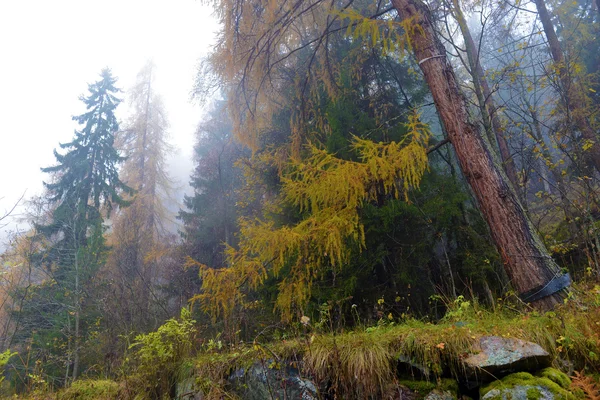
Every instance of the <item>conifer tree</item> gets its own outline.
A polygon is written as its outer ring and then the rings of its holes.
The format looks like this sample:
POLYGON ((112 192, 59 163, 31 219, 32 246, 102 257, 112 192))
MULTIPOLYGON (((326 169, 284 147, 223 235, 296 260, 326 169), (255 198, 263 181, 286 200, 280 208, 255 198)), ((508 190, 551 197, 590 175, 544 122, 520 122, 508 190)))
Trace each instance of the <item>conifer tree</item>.
MULTIPOLYGON (((292 161, 301 168, 289 183, 288 189, 294 190, 293 184, 305 185, 303 193, 297 190, 293 195, 315 192, 307 183, 308 172, 313 173, 318 162, 330 170, 335 162, 321 153, 313 153, 313 166, 296 163, 310 134, 326 123, 317 117, 323 94, 310 84, 317 81, 324 82, 328 94, 335 95, 339 88, 336 76, 339 69, 330 63, 331 43, 335 33, 343 29, 374 47, 381 46, 382 54, 413 54, 429 88, 441 122, 455 151, 459 165, 490 228, 491 236, 499 250, 508 276, 522 297, 542 309, 550 308, 560 301, 561 293, 541 298, 546 283, 556 280, 562 288, 568 283, 568 276, 563 276, 539 237, 487 143, 480 135, 479 127, 470 120, 468 104, 461 92, 445 50, 435 31, 435 19, 422 1, 393 0, 389 8, 370 2, 359 4, 339 2, 302 1, 277 7, 271 2, 260 2, 258 7, 237 0, 214 0, 225 27, 219 47, 210 60, 232 90, 230 109, 234 117, 234 129, 239 137, 251 146, 256 146, 275 112, 288 92, 290 76, 297 85, 297 112, 290 118, 293 122, 292 161), (308 51, 308 61, 294 69, 286 68, 308 51), (398 11, 399 23, 395 25, 389 11, 398 11)), ((249 237, 248 228, 257 233, 256 226, 249 223, 241 227, 242 236, 247 238, 247 254, 259 254, 263 259, 246 263, 234 262, 238 266, 243 265, 248 268, 239 275, 237 280, 257 285, 265 278, 264 266, 278 261, 282 266, 290 254, 300 254, 311 247, 297 239, 297 232, 292 230, 288 236, 279 235, 282 251, 278 253, 272 241, 264 241, 275 261, 267 264, 269 253, 257 251, 260 242, 249 237), (257 274, 248 273, 253 267, 257 274)), ((404 189, 417 186, 424 170, 418 168, 421 157, 403 157, 383 160, 405 183, 404 189), (404 170, 391 162, 412 161, 404 170)), ((232 271, 223 272, 224 278, 218 278, 213 270, 204 270, 204 288, 216 287, 224 298, 230 300, 222 309, 232 309, 228 290, 235 289, 235 283, 226 286, 224 282, 236 282, 232 271)), ((285 294, 282 304, 297 304, 308 299, 299 295, 299 288, 310 287, 315 263, 311 263, 303 275, 291 285, 280 285, 297 291, 285 294)), ((364 183, 362 202, 369 199, 370 179, 360 180, 357 166, 354 174, 340 174, 340 183, 364 183)), ((405 147, 425 154, 426 136, 413 134, 414 141, 405 147)), ((306 200, 313 210, 326 195, 332 197, 331 186, 319 198, 306 200)), ((333 258, 337 252, 321 247, 316 252, 333 258)), ((336 243, 329 235, 315 240, 319 244, 336 243)), ((203 300, 208 301, 216 297, 210 293, 204 293, 203 300)), ((262 232, 272 231, 272 225, 264 224, 262 232)), ((378 74, 372 74, 370 82, 377 82, 378 74)), ((383 153, 392 154, 389 148, 381 147, 383 153)), ((336 211, 337 222, 343 215, 336 211)), ((384 141, 393 146, 398 143, 384 141)), ((363 92, 368 96, 372 89, 363 92)), ((352 76, 360 76, 355 70, 352 76)))
POLYGON ((158 292, 157 283, 162 270, 161 263, 168 251, 166 244, 169 235, 166 227, 170 218, 166 206, 171 190, 171 181, 166 171, 165 156, 170 148, 166 140, 168 123, 162 99, 154 88, 155 67, 151 60, 138 72, 137 81, 128 93, 132 110, 132 114, 120 137, 119 143, 127 157, 122 170, 123 180, 136 190, 136 195, 129 199, 132 205, 118 211, 115 216, 110 241, 112 249, 107 265, 107 276, 111 283, 105 310, 107 326, 113 339, 116 335, 156 328, 156 323, 166 316, 162 297, 158 292))
POLYGON ((194 190, 194 195, 185 197, 184 201, 187 211, 181 210, 178 218, 182 220, 184 224, 182 235, 185 241, 186 254, 203 264, 213 267, 222 266, 224 262, 223 253, 225 245, 231 246, 234 239, 234 234, 237 230, 235 205, 237 201, 236 191, 241 185, 241 171, 237 171, 234 165, 244 154, 240 145, 232 140, 232 125, 225 110, 226 102, 220 101, 215 106, 211 113, 210 118, 198 126, 195 150, 196 167, 192 175, 190 183, 194 190))
POLYGON ((100 75, 100 80, 88 86, 89 94, 80 98, 86 107, 86 112, 73 118, 80 126, 71 142, 60 144, 65 153, 54 152, 58 164, 41 170, 52 175, 52 181, 45 184, 48 202, 52 210, 49 222, 36 224, 38 237, 48 243, 35 257, 39 265, 45 267, 49 276, 47 280, 36 287, 30 301, 20 311, 29 325, 22 325, 21 339, 27 339, 32 327, 37 328, 33 338, 34 344, 51 353, 60 349, 55 348, 59 342, 68 349, 63 361, 66 371, 60 373, 66 381, 78 378, 86 313, 90 309, 89 304, 93 301, 88 292, 92 278, 102 263, 107 249, 104 240, 104 215, 109 216, 114 204, 126 206, 121 193, 132 193, 131 189, 119 179, 117 165, 124 160, 114 147, 115 134, 119 128, 114 112, 120 102, 115 85, 116 80, 109 69, 103 69, 100 75), (44 340, 52 337, 54 341, 44 340))

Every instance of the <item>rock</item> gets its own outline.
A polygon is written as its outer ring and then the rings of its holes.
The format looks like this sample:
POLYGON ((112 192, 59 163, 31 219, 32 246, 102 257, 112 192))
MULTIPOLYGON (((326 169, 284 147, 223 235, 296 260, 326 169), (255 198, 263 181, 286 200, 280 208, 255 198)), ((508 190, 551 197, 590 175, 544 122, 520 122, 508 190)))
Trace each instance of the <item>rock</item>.
POLYGON ((456 400, 457 398, 456 394, 448 390, 446 390, 434 389, 434 390, 430 392, 427 396, 425 396, 424 400, 456 400))
POLYGON ((549 389, 542 386, 535 386, 527 385, 523 386, 519 385, 511 388, 502 390, 498 389, 493 389, 480 399, 483 400, 551 400, 556 399, 549 389))
POLYGON ((416 393, 405 386, 395 383, 393 383, 387 386, 389 387, 384 392, 383 397, 382 395, 382 400, 418 400, 419 396, 416 393))
POLYGON ((255 363, 246 371, 242 369, 237 370, 232 373, 228 380, 233 392, 245 400, 283 399, 292 400, 318 400, 317 390, 312 381, 302 378, 297 368, 290 366, 278 366, 273 361, 264 363, 255 363))
POLYGON ((576 396, 568 390, 570 386, 570 379, 564 374, 557 370, 551 368, 547 368, 535 376, 525 372, 521 372, 509 375, 500 380, 495 381, 480 389, 481 400, 576 400, 576 396))
POLYGON ((513 372, 524 371, 533 372, 551 365, 551 358, 549 354, 537 344, 513 338, 505 338, 494 336, 487 336, 480 339, 478 349, 481 352, 469 356, 464 361, 468 376, 478 376, 477 380, 482 381, 489 381, 504 376, 513 372))
POLYGON ((458 383, 453 379, 442 378, 436 381, 416 380, 398 380, 399 387, 403 388, 405 393, 410 393, 410 396, 402 396, 405 398, 420 400, 456 400, 458 391, 458 383))
POLYGON ((401 375, 405 374, 417 379, 422 379, 429 380, 431 377, 431 373, 430 369, 425 366, 415 362, 408 357, 404 355, 400 355, 398 359, 398 370, 401 375))

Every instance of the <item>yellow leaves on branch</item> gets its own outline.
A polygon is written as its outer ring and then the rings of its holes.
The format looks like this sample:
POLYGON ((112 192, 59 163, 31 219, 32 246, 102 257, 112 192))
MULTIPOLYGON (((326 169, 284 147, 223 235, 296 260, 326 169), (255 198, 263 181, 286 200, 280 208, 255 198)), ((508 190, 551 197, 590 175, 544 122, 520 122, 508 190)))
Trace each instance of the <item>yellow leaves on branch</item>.
POLYGON ((408 202, 408 191, 412 188, 417 188, 428 165, 427 152, 427 147, 429 136, 429 130, 427 125, 421 122, 418 114, 414 113, 410 115, 407 125, 408 133, 401 142, 381 143, 377 144, 371 141, 356 138, 354 146, 362 155, 362 160, 369 169, 369 173, 374 180, 382 182, 386 193, 393 192, 398 197, 399 191, 397 180, 402 179, 402 193, 408 202))
POLYGON ((417 31, 423 29, 416 23, 414 18, 408 18, 398 22, 391 19, 375 19, 363 16, 362 14, 352 9, 348 8, 343 10, 335 10, 331 13, 343 20, 348 20, 348 27, 345 35, 354 37, 358 39, 370 39, 369 44, 373 47, 380 46, 384 55, 395 53, 402 55, 411 50, 412 46, 411 38, 417 31), (404 33, 403 35, 398 27, 402 28, 404 33))
POLYGON ((361 161, 342 160, 314 145, 308 146, 308 155, 304 160, 290 163, 287 171, 282 174, 281 180, 283 184, 281 201, 299 208, 304 217, 296 224, 279 226, 272 220, 240 219, 240 241, 238 249, 228 248, 228 268, 216 269, 200 266, 204 292, 195 298, 202 301, 206 311, 216 314, 230 315, 237 303, 242 306, 243 290, 257 288, 271 274, 277 277, 285 272, 285 276, 278 286, 279 291, 275 306, 280 312, 283 319, 291 319, 294 310, 303 308, 310 298, 313 281, 332 270, 339 270, 348 263, 353 249, 362 249, 365 245, 364 228, 360 221, 359 210, 366 203, 381 195, 403 196, 407 201, 409 189, 417 188, 428 166, 427 157, 428 127, 419 120, 418 114, 413 113, 406 125, 408 132, 401 142, 379 143, 355 137, 352 144, 361 161))

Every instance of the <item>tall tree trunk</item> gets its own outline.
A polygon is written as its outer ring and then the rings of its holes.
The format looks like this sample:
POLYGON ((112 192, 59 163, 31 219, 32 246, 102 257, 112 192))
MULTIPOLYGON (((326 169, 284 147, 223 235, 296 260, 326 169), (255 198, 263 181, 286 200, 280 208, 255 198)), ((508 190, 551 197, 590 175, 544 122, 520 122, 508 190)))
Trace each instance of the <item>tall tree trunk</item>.
POLYGON ((76 248, 75 259, 75 297, 76 295, 75 304, 76 307, 75 312, 75 326, 74 349, 74 355, 72 376, 73 382, 78 378, 79 368, 80 337, 80 322, 81 300, 81 295, 79 287, 79 277, 80 273, 79 258, 77 249, 76 248))
POLYGON ((584 151, 586 162, 600 172, 600 145, 598 142, 598 137, 591 125, 589 119, 584 115, 585 111, 585 98, 582 97, 586 90, 574 84, 569 74, 568 67, 559 41, 553 26, 550 15, 546 7, 544 0, 535 0, 538 13, 541 22, 547 39, 556 69, 557 69, 562 88, 562 98, 568 118, 573 121, 575 127, 579 130, 585 140, 593 143, 592 147, 584 151))
MULTIPOLYGON (((513 188, 507 182, 506 176, 477 128, 469 119, 466 100, 460 92, 451 64, 446 58, 446 51, 435 32, 430 13, 426 5, 418 0, 391 0, 402 20, 410 20, 419 29, 409 29, 407 33, 410 37, 413 52, 431 91, 438 112, 448 134, 448 138, 453 145, 461 168, 479 204, 480 209, 490 228, 491 235, 500 252, 506 272, 516 290, 521 294, 535 292, 544 287, 554 278, 560 274, 560 269, 548 253, 525 213, 513 188)), ((560 293, 554 293, 531 303, 538 309, 550 309, 563 300, 560 293)))
POLYGON ((459 4, 457 0, 452 0, 455 15, 465 42, 465 46, 476 93, 480 107, 485 128, 493 131, 499 149, 503 167, 518 194, 519 188, 519 182, 513 159, 512 159, 506 138, 504 128, 498 116, 498 111, 493 100, 492 94, 480 62, 478 49, 475 44, 459 4))

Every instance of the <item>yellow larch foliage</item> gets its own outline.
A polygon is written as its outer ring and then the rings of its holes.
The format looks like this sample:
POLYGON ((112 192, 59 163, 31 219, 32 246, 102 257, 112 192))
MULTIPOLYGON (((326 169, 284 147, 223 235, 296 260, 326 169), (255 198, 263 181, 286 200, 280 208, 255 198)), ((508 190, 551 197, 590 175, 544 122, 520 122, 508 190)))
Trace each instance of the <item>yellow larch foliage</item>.
POLYGON ((296 311, 300 311, 309 302, 313 281, 330 271, 342 269, 349 261, 353 248, 363 249, 365 242, 364 228, 360 221, 359 211, 364 204, 378 196, 377 188, 385 194, 402 195, 407 199, 409 189, 418 188, 421 179, 427 168, 427 146, 429 131, 415 112, 406 125, 409 132, 402 142, 378 143, 354 137, 353 146, 359 155, 361 162, 340 159, 313 145, 308 147, 309 154, 304 161, 291 162, 287 171, 282 174, 283 194, 279 201, 297 206, 305 216, 298 224, 278 226, 273 220, 241 219, 240 240, 238 248, 228 250, 228 267, 216 270, 201 266, 203 282, 203 293, 196 298, 202 300, 205 310, 215 315, 229 316, 236 305, 243 305, 244 290, 257 288, 271 274, 278 277, 285 271, 285 275, 278 286, 279 291, 275 306, 285 321, 291 319, 296 311))

